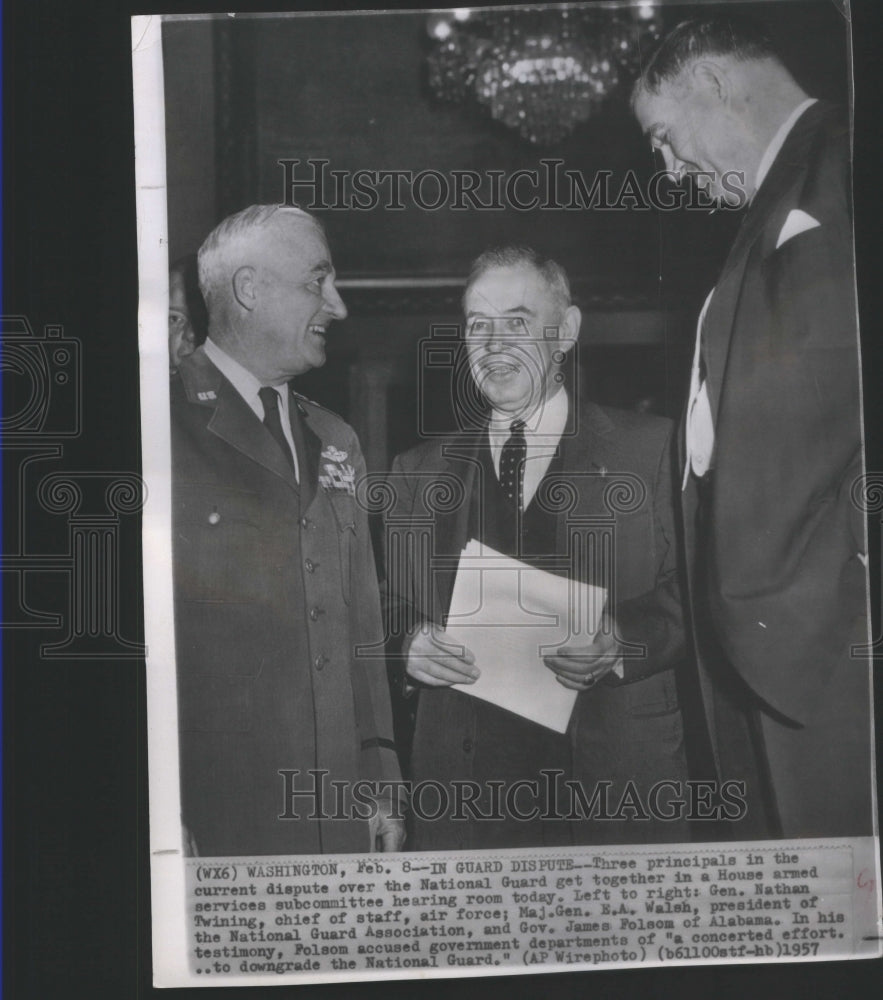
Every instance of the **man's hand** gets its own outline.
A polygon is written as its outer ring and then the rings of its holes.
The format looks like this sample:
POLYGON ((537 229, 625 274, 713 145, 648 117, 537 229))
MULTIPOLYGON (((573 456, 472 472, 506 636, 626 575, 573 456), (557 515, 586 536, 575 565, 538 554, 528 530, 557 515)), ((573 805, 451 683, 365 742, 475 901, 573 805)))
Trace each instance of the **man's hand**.
POLYGON ((582 646, 559 647, 555 656, 544 657, 544 664, 555 673, 557 681, 567 688, 578 691, 589 690, 605 675, 616 667, 621 658, 621 650, 613 635, 613 629, 605 629, 589 644, 582 646))
POLYGON ((396 852, 402 848, 405 838, 405 829, 404 820, 396 812, 394 804, 384 797, 375 799, 377 810, 369 819, 369 831, 371 847, 371 853, 384 852, 396 852))
POLYGON ((407 675, 414 680, 430 686, 447 686, 459 683, 473 683, 480 675, 480 671, 474 664, 474 657, 466 647, 447 640, 445 630, 433 625, 424 624, 413 636, 408 649, 407 675))

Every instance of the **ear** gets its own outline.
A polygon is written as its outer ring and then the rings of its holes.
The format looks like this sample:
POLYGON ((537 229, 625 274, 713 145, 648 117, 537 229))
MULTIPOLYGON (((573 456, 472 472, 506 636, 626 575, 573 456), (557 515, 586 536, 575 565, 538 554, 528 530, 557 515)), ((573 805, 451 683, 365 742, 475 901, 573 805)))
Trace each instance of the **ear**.
POLYGON ((255 308, 257 300, 257 285, 255 268, 251 266, 242 266, 234 273, 231 282, 234 298, 243 308, 249 311, 255 308))
POLYGON ((560 349, 565 353, 571 350, 574 346, 577 340, 581 324, 581 312, 577 306, 571 305, 566 310, 563 316, 559 329, 560 349))
POLYGON ((709 96, 713 99, 724 103, 728 102, 731 92, 730 81, 723 67, 712 61, 702 60, 695 63, 690 70, 690 78, 694 87, 701 93, 709 96))

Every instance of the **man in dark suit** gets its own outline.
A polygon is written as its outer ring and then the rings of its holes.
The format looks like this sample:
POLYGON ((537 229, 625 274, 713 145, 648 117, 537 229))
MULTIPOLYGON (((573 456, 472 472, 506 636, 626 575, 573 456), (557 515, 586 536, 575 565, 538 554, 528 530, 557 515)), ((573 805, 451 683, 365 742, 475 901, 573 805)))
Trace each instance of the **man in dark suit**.
POLYGON ((720 776, 749 780, 751 821, 741 831, 756 836, 828 836, 871 833, 869 661, 851 651, 867 640, 865 530, 850 491, 863 472, 859 363, 850 205, 848 121, 839 109, 808 97, 779 59, 761 27, 744 18, 721 17, 690 20, 674 29, 645 68, 632 97, 636 117, 672 173, 691 175, 718 200, 748 199, 741 227, 698 323, 690 396, 682 428, 681 467, 690 594, 709 751, 720 776))
POLYGON ((389 694, 383 662, 358 656, 358 648, 382 641, 378 588, 366 518, 354 495, 365 466, 355 433, 335 414, 295 393, 289 381, 324 362, 327 326, 346 316, 323 231, 315 219, 298 209, 255 205, 223 221, 207 238, 199 253, 200 284, 210 314, 207 343, 182 360, 171 386, 175 611, 182 816, 190 841, 201 856, 369 851, 379 839, 384 849, 397 850, 404 836, 393 789, 379 783, 400 778, 391 732, 389 694), (374 809, 353 802, 353 784, 366 780, 362 796, 374 809))
POLYGON ((511 247, 485 253, 475 262, 465 290, 465 350, 472 384, 490 406, 473 430, 423 443, 395 460, 390 480, 394 501, 387 516, 389 548, 387 570, 393 591, 409 612, 403 649, 410 684, 419 689, 411 769, 414 782, 415 850, 686 840, 686 811, 669 802, 682 794, 686 768, 674 670, 684 644, 676 571, 669 460, 670 420, 600 408, 563 385, 567 356, 577 340, 581 320, 562 267, 523 248, 511 247), (457 560, 470 537, 518 560, 610 590, 606 624, 591 644, 561 648, 544 663, 561 685, 579 692, 565 735, 465 693, 481 670, 468 649, 451 645, 445 630, 457 560), (562 794, 557 809, 545 791, 559 779, 545 778, 544 771, 581 784, 588 803, 600 787, 608 805, 588 810, 594 818, 581 820, 572 796, 562 794), (475 782, 475 804, 457 812, 455 782, 475 782), (668 821, 647 810, 647 799, 657 782, 668 782, 657 805, 668 821), (524 784, 522 797, 505 798, 521 782, 536 782, 536 794, 524 784), (638 801, 637 809, 619 808, 630 787, 638 801), (438 784, 417 802, 419 781, 438 784))

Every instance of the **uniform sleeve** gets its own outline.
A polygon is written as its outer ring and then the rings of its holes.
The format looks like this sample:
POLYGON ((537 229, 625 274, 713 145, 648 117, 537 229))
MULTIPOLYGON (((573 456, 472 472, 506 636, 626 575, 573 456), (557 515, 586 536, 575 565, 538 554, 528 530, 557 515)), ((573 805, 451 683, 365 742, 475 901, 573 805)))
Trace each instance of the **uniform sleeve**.
POLYGON ((388 502, 384 512, 384 538, 381 594, 390 674, 396 688, 404 698, 412 698, 420 688, 410 682, 406 672, 406 659, 411 636, 427 618, 427 600, 419 594, 418 568, 421 528, 415 528, 413 519, 415 503, 413 482, 404 467, 401 456, 396 456, 385 484, 388 502))
MULTIPOLYGON (((373 781, 400 781, 401 773, 394 738, 389 689, 384 651, 384 635, 381 614, 379 588, 366 510, 357 502, 353 546, 351 605, 352 627, 352 675, 356 718, 361 739, 361 778, 373 781)), ((354 435, 350 451, 357 485, 366 476, 366 466, 357 440, 354 435)))

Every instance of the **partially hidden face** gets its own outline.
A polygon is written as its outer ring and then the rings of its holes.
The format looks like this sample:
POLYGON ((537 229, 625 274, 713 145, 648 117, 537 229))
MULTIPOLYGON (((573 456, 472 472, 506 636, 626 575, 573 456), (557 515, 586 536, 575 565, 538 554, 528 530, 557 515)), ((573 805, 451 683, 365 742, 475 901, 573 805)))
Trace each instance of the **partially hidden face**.
POLYGON ((502 412, 528 416, 558 389, 556 375, 577 331, 570 328, 561 305, 541 274, 528 264, 491 268, 472 283, 464 297, 466 342, 471 373, 476 384, 493 407, 502 412))
POLYGON ((170 371, 176 371, 182 359, 194 352, 196 344, 187 303, 184 280, 178 272, 174 271, 169 276, 168 345, 170 371))

